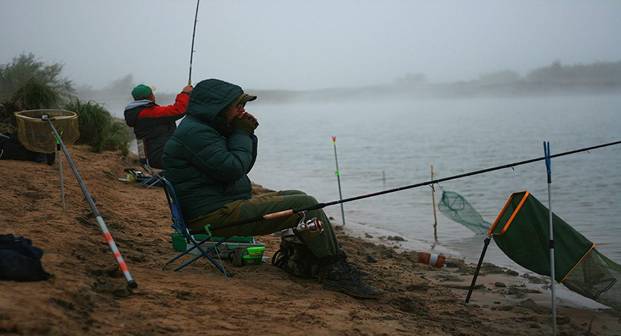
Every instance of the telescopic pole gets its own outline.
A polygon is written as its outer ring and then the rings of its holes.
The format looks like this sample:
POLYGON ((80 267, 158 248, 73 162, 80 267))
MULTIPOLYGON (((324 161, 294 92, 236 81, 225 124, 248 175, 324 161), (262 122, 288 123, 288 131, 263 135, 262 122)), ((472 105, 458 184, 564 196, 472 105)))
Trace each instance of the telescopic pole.
POLYGON ((64 190, 64 175, 63 168, 62 159, 60 155, 61 148, 60 143, 58 139, 56 139, 56 152, 55 154, 58 161, 59 169, 60 184, 61 192, 61 201, 63 208, 64 211, 66 211, 65 193, 64 190))
POLYGON ((59 143, 68 163, 74 174, 85 197, 93 213, 106 241, 113 253, 117 262, 127 281, 129 288, 136 288, 137 284, 131 275, 126 264, 105 223, 95 204, 95 203, 84 182, 75 164, 59 134, 51 121, 47 115, 43 115, 42 119, 48 121, 56 139, 57 143, 59 143))
POLYGON ((551 283, 552 317, 553 335, 556 335, 556 309, 555 286, 555 259, 554 238, 553 219, 553 215, 551 203, 551 166, 550 145, 547 141, 543 143, 544 148, 545 162, 547 174, 548 199, 549 217, 549 238, 550 260, 550 273, 551 283))
MULTIPOLYGON (((437 216, 436 212, 435 195, 435 188, 434 184, 431 184, 432 194, 432 203, 434 222, 433 226, 434 242, 436 243, 438 242, 437 233, 437 216)), ((431 167, 431 180, 434 180, 434 169, 432 164, 431 167)))
MULTIPOLYGON (((343 201, 342 200, 342 191, 340 177, 340 173, 337 154, 336 141, 336 136, 331 136, 333 144, 334 152, 336 167, 336 171, 335 173, 337 177, 338 188, 339 192, 339 200, 343 201)), ((345 222, 344 207, 342 202, 340 205, 342 217, 342 221, 344 227, 345 226, 345 222)))
POLYGON ((193 57, 194 51, 195 53, 194 47, 195 35, 196 31, 197 17, 199 8, 200 0, 197 0, 197 4, 196 6, 194 23, 193 28, 192 40, 190 53, 189 70, 188 85, 192 85, 192 73, 193 57))

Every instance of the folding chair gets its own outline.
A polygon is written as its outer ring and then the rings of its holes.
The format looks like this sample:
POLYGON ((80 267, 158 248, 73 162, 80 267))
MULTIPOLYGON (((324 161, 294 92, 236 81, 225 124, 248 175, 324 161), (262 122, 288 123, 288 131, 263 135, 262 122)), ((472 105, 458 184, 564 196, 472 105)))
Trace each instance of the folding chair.
POLYGON ((222 273, 225 277, 229 276, 222 263, 218 247, 226 240, 224 239, 205 249, 202 245, 209 241, 213 243, 211 234, 206 226, 207 238, 199 242, 194 237, 189 231, 184 220, 178 200, 172 183, 162 176, 160 179, 163 185, 171 213, 172 221, 172 227, 178 234, 182 235, 185 240, 190 247, 181 253, 169 260, 163 267, 164 270, 169 264, 190 253, 196 253, 198 250, 198 254, 187 260, 173 270, 179 271, 192 263, 202 257, 207 258, 212 265, 222 273), (212 253, 214 253, 220 261, 216 261, 212 253))

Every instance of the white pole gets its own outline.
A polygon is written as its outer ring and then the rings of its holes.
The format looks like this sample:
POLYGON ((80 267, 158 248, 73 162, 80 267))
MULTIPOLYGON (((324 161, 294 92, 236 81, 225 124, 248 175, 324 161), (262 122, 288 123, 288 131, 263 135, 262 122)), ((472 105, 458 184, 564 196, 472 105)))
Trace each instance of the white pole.
POLYGON ((556 335, 556 310, 555 287, 555 259, 554 240, 553 219, 553 215, 551 203, 551 168, 550 151, 549 142, 544 142, 544 148, 545 160, 547 172, 548 194, 549 220, 549 237, 550 259, 550 269, 551 285, 552 309, 553 335, 556 335))
MULTIPOLYGON (((435 195, 435 188, 434 184, 431 184, 432 194, 432 203, 433 211, 434 223, 433 228, 434 238, 434 242, 438 243, 437 232, 437 216, 436 212, 435 195)), ((433 165, 431 165, 431 180, 434 180, 434 172, 433 165)))

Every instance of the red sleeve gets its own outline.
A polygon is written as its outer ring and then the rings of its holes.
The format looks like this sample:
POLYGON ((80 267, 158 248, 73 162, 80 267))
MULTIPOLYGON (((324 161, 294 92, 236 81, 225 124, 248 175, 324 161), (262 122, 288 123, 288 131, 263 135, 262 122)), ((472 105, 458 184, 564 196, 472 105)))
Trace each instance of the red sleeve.
POLYGON ((156 118, 171 117, 180 116, 184 114, 186 110, 189 100, 189 94, 181 92, 177 95, 174 105, 160 106, 155 106, 148 108, 144 109, 139 113, 138 118, 156 118))

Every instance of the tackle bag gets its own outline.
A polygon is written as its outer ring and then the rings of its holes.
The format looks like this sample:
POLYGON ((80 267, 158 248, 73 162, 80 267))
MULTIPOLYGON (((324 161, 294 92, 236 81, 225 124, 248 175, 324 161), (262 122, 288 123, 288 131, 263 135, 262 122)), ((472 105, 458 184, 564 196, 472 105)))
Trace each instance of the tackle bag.
POLYGON ((309 249, 293 232, 290 228, 281 237, 280 249, 272 256, 272 264, 282 269, 286 272, 295 276, 303 278, 317 278, 319 273, 320 260, 309 249))
POLYGON ((55 153, 51 153, 49 154, 34 152, 27 149, 20 143, 15 134, 0 134, 0 160, 9 160, 32 161, 39 163, 46 163, 49 165, 53 164, 55 160, 55 153))
POLYGON ((41 258, 43 254, 43 250, 32 245, 32 241, 24 237, 15 236, 11 234, 0 235, 0 280, 27 281, 34 281, 47 280, 51 275, 44 270, 41 263, 41 258))

